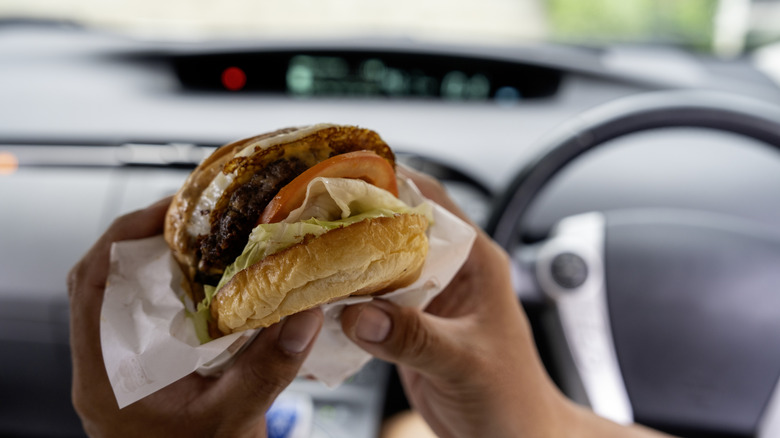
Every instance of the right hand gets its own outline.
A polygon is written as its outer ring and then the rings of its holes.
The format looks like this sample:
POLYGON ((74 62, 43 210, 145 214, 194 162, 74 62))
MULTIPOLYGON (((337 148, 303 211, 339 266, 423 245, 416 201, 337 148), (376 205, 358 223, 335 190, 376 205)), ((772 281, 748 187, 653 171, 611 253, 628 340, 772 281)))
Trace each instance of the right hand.
MULTIPOLYGON (((400 307, 383 300, 348 307, 342 314, 342 324, 346 335, 368 352, 382 359, 396 363, 410 403, 419 411, 437 435, 444 437, 486 437, 553 436, 552 430, 560 425, 559 415, 565 410, 565 402, 546 374, 537 356, 529 326, 513 292, 507 254, 480 230, 468 260, 447 288, 424 311, 400 307)), ((465 219, 465 215, 454 205, 438 182, 426 176, 406 172, 426 196, 465 219)))
MULTIPOLYGON (((424 311, 401 307, 381 299, 345 308, 341 316, 343 330, 350 339, 372 355, 396 364, 409 401, 439 437, 489 437, 650 436, 653 432, 637 427, 626 428, 603 419, 571 402, 560 393, 547 374, 537 353, 530 326, 514 293, 507 254, 475 225, 478 235, 468 259, 451 283, 424 311)), ((424 195, 468 221, 437 181, 415 172, 404 171, 417 185, 424 195)))

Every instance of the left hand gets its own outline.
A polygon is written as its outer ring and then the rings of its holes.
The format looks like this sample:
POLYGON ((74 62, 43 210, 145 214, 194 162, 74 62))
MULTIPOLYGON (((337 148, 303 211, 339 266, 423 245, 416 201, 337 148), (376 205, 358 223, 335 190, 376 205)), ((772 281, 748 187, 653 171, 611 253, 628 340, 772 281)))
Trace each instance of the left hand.
POLYGON ((220 378, 205 378, 194 373, 123 409, 119 409, 104 366, 100 338, 100 314, 109 268, 110 246, 117 241, 144 238, 162 233, 164 217, 171 199, 165 199, 147 208, 118 218, 67 276, 70 304, 70 337, 73 366, 73 404, 90 436, 266 436, 265 413, 278 395, 295 377, 321 327, 323 318, 320 310, 310 310, 294 315, 262 331, 229 369, 220 378))

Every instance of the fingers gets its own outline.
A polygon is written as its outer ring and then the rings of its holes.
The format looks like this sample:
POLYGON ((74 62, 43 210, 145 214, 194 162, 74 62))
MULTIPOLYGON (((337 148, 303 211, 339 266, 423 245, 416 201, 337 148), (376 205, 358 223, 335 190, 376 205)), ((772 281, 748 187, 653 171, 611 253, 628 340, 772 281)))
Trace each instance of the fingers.
POLYGON ((349 338, 367 352, 379 358, 410 367, 424 374, 444 378, 456 378, 459 372, 481 366, 476 351, 485 345, 480 336, 494 332, 504 334, 508 327, 525 327, 518 321, 525 321, 513 292, 506 254, 484 235, 480 235, 472 250, 469 259, 446 289, 434 299, 424 311, 412 308, 402 307, 381 299, 345 308, 341 315, 342 329, 349 338))
POLYGON ((132 212, 119 217, 114 221, 99 242, 104 244, 119 241, 144 238, 163 233, 164 218, 171 201, 171 196, 158 201, 143 209, 132 212))
POLYGON ((95 399, 100 399, 97 403, 115 404, 111 390, 107 383, 100 344, 99 322, 104 290, 109 268, 109 254, 111 244, 116 241, 148 237, 162 232, 164 216, 171 199, 167 197, 145 209, 122 216, 115 221, 86 254, 71 270, 67 279, 70 302, 70 339, 74 370, 73 387, 74 403, 79 402, 81 394, 92 393, 95 399), (97 382, 105 383, 102 387, 97 382))
POLYGON ((71 340, 78 344, 89 342, 97 344, 99 317, 105 284, 108 275, 111 244, 117 241, 153 236, 162 232, 164 216, 171 199, 166 198, 144 209, 117 218, 104 234, 99 239, 76 266, 68 274, 68 291, 71 302, 71 333, 78 335, 71 340))
POLYGON ((68 276, 69 296, 76 291, 76 280, 89 279, 88 285, 102 288, 107 278, 110 248, 113 243, 118 241, 145 238, 162 233, 165 214, 172 198, 165 198, 145 208, 119 217, 115 220, 75 267, 71 271, 68 276))
POLYGON ((458 339, 467 325, 451 320, 436 317, 413 308, 401 307, 384 300, 375 300, 369 303, 359 304, 345 308, 341 316, 342 327, 346 335, 363 349, 374 356, 394 363, 411 367, 425 374, 447 377, 458 373, 459 367, 441 358, 453 358, 462 355, 462 347, 458 339))
POLYGON ((426 174, 417 171, 406 166, 399 165, 397 168, 398 173, 412 180, 424 196, 440 205, 468 223, 474 225, 470 219, 450 197, 445 188, 438 180, 426 174))
POLYGON ((214 390, 219 398, 228 400, 234 420, 226 423, 234 425, 237 429, 229 431, 230 436, 253 428, 262 417, 278 394, 292 382, 310 351, 314 340, 320 331, 323 321, 321 309, 312 309, 288 317, 281 322, 263 330, 246 350, 238 357, 237 361, 216 383, 214 390))

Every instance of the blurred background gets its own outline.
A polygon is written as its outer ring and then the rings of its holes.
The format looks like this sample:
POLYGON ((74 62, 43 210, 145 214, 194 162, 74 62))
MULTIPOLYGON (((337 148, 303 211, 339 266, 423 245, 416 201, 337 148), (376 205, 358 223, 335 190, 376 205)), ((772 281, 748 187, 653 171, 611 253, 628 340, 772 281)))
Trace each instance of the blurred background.
POLYGON ((312 1, 300 0, 172 0, 168 1, 146 0, 5 0, 0 3, 0 19, 7 22, 33 20, 53 21, 101 29, 153 40, 286 39, 375 37, 380 38, 394 37, 459 44, 516 44, 549 42, 601 47, 618 44, 646 44, 672 46, 720 57, 754 56, 758 64, 774 78, 780 78, 780 49, 773 45, 780 37, 780 0, 484 0, 480 1, 416 0, 375 1, 347 0, 312 1))
POLYGON ((335 36, 339 37, 373 35, 467 42, 516 43, 526 41, 549 41, 593 45, 612 43, 658 43, 671 44, 724 56, 736 56, 777 40, 780 36, 780 2, 773 0, 487 0, 480 1, 416 0, 375 1, 345 0, 314 1, 298 0, 166 0, 4 0, 0 5, 0 16, 6 18, 54 20, 119 31, 149 38, 206 39, 214 38, 335 36))

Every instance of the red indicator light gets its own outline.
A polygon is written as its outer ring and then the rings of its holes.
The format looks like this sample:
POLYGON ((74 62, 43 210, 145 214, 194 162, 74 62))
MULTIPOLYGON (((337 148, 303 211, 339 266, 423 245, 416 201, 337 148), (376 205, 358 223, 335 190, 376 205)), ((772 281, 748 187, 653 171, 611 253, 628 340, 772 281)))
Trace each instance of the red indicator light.
POLYGON ((221 79, 223 86, 228 90, 233 91, 237 91, 242 89, 246 84, 246 75, 244 71, 240 68, 236 67, 228 67, 222 72, 221 79))

